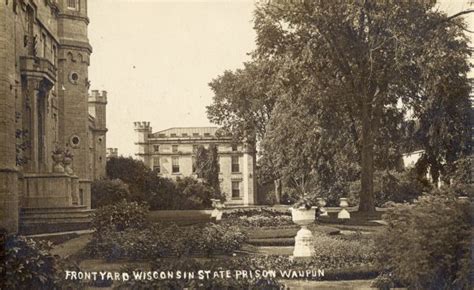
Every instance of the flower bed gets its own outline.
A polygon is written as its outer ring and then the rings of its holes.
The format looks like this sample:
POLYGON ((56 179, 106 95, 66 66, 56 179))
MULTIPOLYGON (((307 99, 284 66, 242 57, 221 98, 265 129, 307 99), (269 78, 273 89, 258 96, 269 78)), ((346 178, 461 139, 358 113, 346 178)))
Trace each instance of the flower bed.
POLYGON ((224 222, 229 224, 241 226, 246 227, 277 227, 294 225, 293 221, 292 223, 291 213, 285 209, 263 208, 252 208, 250 209, 238 209, 224 212, 223 217, 224 222))
POLYGON ((280 216, 290 216, 291 218, 291 212, 286 208, 281 209, 264 207, 262 208, 247 208, 237 209, 226 211, 224 213, 222 218, 226 218, 230 219, 245 216, 249 217, 258 215, 261 216, 271 217, 280 216))
POLYGON ((175 225, 168 225, 166 226, 157 224, 148 228, 142 229, 133 229, 129 228, 122 231, 108 230, 96 233, 86 248, 86 253, 90 256, 97 256, 112 260, 123 258, 127 258, 139 260, 146 259, 155 259, 161 257, 190 255, 205 256, 217 254, 231 254, 240 248, 243 243, 247 240, 247 236, 236 227, 211 224, 201 226, 179 227, 175 225))

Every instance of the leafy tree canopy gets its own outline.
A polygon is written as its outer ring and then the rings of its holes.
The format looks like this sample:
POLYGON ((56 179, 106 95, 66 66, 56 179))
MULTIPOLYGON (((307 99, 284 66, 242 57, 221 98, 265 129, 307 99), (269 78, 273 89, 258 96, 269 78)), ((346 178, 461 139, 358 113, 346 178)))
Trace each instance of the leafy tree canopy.
POLYGON ((436 10, 434 1, 282 1, 259 2, 255 12, 255 24, 257 48, 253 53, 253 61, 242 70, 226 73, 210 84, 215 93, 214 104, 207 109, 211 121, 222 124, 241 135, 246 127, 255 128, 263 142, 267 161, 282 175, 295 174, 307 174, 312 171, 323 172, 323 164, 344 178, 354 175, 340 170, 345 167, 360 168, 361 189, 359 210, 364 211, 375 210, 373 187, 374 169, 379 168, 395 168, 399 163, 401 153, 410 146, 422 146, 428 164, 437 172, 468 152, 469 122, 469 85, 466 74, 469 69, 467 58, 470 54, 467 38, 464 33, 465 25, 460 18, 450 17, 436 10), (409 132, 417 135, 407 135, 407 117, 416 118, 418 124, 409 132), (264 112, 266 118, 255 118, 264 112), (266 104, 265 111, 259 107, 266 104))

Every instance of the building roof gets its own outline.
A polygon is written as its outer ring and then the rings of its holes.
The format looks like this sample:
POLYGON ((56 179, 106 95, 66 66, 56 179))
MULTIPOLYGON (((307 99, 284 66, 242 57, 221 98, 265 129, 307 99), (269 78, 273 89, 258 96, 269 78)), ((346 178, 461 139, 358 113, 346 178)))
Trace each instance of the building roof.
POLYGON ((167 138, 172 137, 170 138, 176 137, 180 138, 185 137, 183 138, 190 137, 212 137, 216 136, 216 132, 220 129, 217 127, 174 127, 164 130, 158 131, 152 134, 152 138, 167 138))

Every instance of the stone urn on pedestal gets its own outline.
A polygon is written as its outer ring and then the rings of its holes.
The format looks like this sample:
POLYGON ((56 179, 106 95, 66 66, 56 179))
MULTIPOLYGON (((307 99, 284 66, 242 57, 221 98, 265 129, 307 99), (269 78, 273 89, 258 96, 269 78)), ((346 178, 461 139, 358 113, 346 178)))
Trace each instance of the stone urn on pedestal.
POLYGON ((65 171, 64 166, 63 168, 64 155, 64 151, 59 147, 57 145, 53 151, 51 156, 54 164, 53 165, 53 172, 56 173, 64 173, 65 171))
POLYGON ((293 222, 302 227, 297 233, 295 240, 295 245, 293 255, 295 257, 311 257, 314 253, 314 238, 312 232, 306 227, 315 222, 317 206, 312 206, 312 204, 306 200, 302 200, 294 205, 290 210, 291 210, 293 222))
POLYGON ((338 219, 350 219, 350 214, 346 208, 348 207, 348 203, 347 198, 340 198, 340 203, 339 205, 341 208, 340 212, 338 214, 338 219))
POLYGON ((211 219, 215 220, 216 221, 220 221, 222 218, 223 211, 224 205, 220 199, 211 199, 212 203, 212 206, 214 209, 211 214, 211 219))
POLYGON ((74 155, 68 150, 66 150, 64 154, 64 161, 63 159, 64 166, 64 170, 67 174, 72 175, 74 174, 72 167, 72 164, 74 155))
POLYGON ((326 204, 326 201, 322 198, 317 198, 317 202, 319 207, 320 216, 328 216, 327 210, 324 208, 326 204))

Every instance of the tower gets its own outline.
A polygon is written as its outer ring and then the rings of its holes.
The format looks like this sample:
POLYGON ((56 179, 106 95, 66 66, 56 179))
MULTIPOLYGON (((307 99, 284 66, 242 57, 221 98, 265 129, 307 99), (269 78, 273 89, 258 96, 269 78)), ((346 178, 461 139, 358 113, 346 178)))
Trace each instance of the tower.
POLYGON ((93 126, 91 126, 91 135, 90 137, 91 155, 92 179, 97 179, 105 177, 106 174, 105 169, 106 155, 107 157, 106 146, 106 131, 107 133, 106 119, 107 91, 100 92, 97 90, 92 90, 88 100, 89 114, 94 118, 93 122, 93 126))
POLYGON ((140 122, 134 122, 135 131, 137 134, 137 142, 135 143, 137 146, 137 154, 136 154, 140 160, 142 160, 147 167, 151 167, 152 166, 151 162, 151 158, 149 146, 148 141, 149 136, 152 132, 152 128, 150 126, 150 122, 147 122, 144 121, 140 122))
POLYGON ((2 3, 0 6, 0 69, 0 114, 1 116, 0 129, 0 228, 4 228, 10 232, 18 232, 19 206, 18 181, 18 173, 16 165, 15 124, 15 115, 16 84, 15 73, 16 57, 13 53, 15 45, 13 41, 15 33, 14 27, 15 15, 11 7, 2 3))
POLYGON ((88 74, 89 58, 92 51, 87 34, 87 28, 89 21, 87 14, 87 0, 59 0, 60 11, 58 15, 58 28, 60 47, 58 54, 58 78, 61 85, 58 91, 60 112, 59 117, 59 142, 64 146, 68 147, 74 155, 73 169, 75 174, 79 177, 79 191, 86 204, 90 206, 90 186, 92 175, 90 165, 89 149, 88 106, 88 95, 89 83, 88 74))

